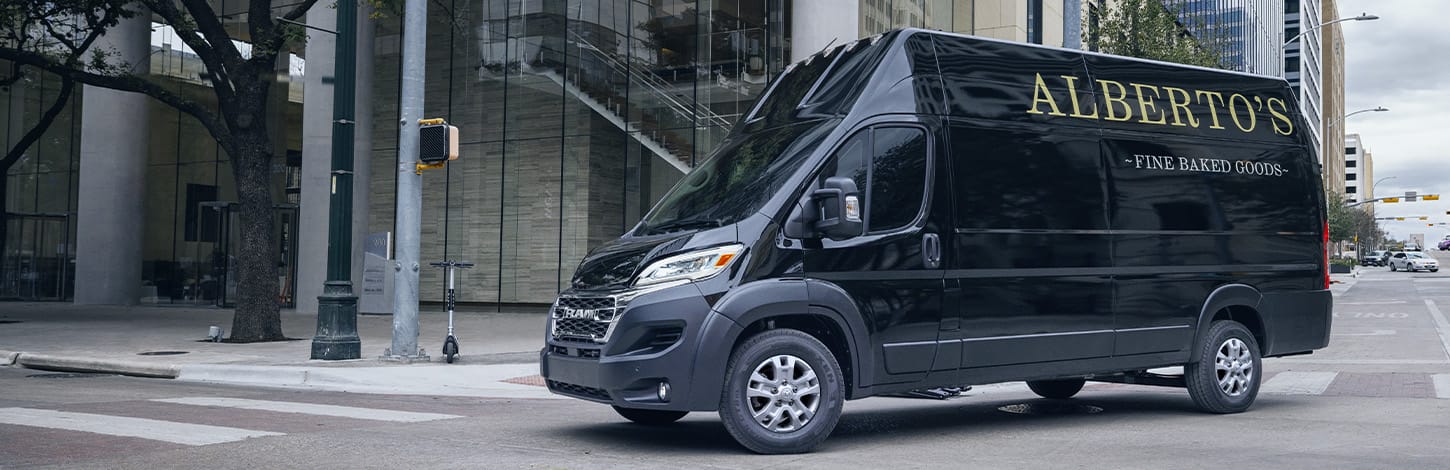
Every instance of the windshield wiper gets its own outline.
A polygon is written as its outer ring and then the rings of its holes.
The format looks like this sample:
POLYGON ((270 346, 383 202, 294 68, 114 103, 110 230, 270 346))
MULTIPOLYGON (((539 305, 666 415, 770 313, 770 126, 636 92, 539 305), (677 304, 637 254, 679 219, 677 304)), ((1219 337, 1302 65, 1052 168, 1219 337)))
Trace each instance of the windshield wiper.
POLYGON ((645 233, 667 233, 695 229, 707 229, 719 227, 723 224, 717 219, 698 219, 688 218, 671 221, 655 226, 646 226, 645 233))

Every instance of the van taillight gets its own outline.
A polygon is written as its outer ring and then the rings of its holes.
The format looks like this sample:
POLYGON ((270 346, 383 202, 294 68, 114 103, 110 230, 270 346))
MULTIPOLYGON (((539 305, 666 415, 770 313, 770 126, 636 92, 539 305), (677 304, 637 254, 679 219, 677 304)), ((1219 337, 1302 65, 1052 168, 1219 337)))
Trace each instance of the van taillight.
POLYGON ((1329 259, 1330 254, 1329 233, 1329 227, 1326 219, 1323 225, 1322 244, 1324 255, 1324 286, 1327 291, 1331 287, 1329 259))

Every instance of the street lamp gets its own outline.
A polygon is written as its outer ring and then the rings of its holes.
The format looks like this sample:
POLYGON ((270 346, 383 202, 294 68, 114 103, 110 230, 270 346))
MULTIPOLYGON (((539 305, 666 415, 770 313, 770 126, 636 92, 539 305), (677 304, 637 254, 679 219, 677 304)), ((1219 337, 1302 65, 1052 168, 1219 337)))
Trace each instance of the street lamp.
POLYGON ((357 297, 353 292, 351 281, 352 227, 352 206, 355 112, 355 69, 357 30, 357 2, 344 0, 337 2, 337 29, 336 34, 333 106, 331 172, 327 279, 324 284, 323 293, 318 299, 317 333, 312 342, 311 358, 326 360, 357 359, 361 357, 360 339, 357 333, 357 297))
POLYGON ((1320 24, 1307 29, 1284 43, 1283 48, 1287 48, 1292 43, 1298 40, 1309 33, 1328 25, 1348 21, 1366 21, 1379 19, 1379 16, 1371 15, 1363 12, 1360 16, 1347 18, 1343 18, 1320 24))
POLYGON ((1370 112, 1386 112, 1390 109, 1381 106, 1380 107, 1358 110, 1345 115, 1327 125, 1326 128, 1332 128, 1352 116, 1363 113, 1370 112))

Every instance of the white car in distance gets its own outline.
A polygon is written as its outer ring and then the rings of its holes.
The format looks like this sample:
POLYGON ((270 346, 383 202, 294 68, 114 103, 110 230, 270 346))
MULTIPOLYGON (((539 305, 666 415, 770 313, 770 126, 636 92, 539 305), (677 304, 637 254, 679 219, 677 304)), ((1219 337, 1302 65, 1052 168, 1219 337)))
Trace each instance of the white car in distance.
POLYGON ((1400 252, 1393 255, 1390 259, 1390 265, 1391 271, 1397 271, 1401 269, 1412 272, 1422 270, 1427 270, 1431 272, 1438 272, 1438 261, 1426 253, 1420 252, 1400 252))

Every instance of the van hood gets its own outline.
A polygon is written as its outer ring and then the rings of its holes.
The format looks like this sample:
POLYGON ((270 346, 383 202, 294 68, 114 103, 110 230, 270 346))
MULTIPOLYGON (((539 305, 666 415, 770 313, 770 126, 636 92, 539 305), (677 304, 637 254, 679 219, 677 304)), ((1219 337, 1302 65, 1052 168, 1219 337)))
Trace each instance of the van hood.
POLYGON ((688 245, 697 232, 676 232, 647 237, 629 237, 613 240, 593 251, 582 260, 571 281, 571 287, 575 290, 600 290, 625 288, 644 266, 647 261, 681 250, 688 245))

